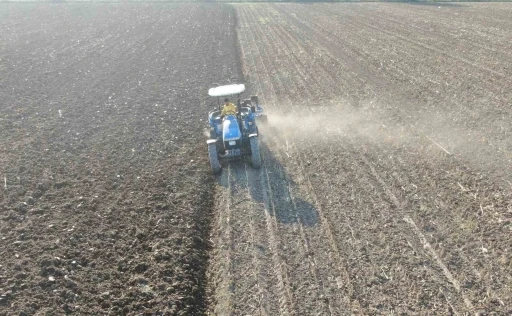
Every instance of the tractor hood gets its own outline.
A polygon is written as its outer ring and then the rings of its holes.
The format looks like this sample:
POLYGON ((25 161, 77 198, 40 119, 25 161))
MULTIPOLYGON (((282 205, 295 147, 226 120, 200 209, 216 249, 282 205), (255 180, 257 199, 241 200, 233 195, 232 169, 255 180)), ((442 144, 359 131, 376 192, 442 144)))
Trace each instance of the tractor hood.
POLYGON ((239 140, 241 137, 241 133, 239 127, 239 125, 235 116, 230 115, 228 116, 227 116, 223 123, 223 141, 230 141, 239 140))

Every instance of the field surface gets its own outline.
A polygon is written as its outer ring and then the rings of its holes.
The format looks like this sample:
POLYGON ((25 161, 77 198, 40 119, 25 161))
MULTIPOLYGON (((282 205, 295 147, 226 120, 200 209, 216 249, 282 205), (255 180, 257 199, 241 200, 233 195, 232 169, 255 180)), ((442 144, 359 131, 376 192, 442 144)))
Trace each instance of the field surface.
POLYGON ((236 4, 243 71, 253 93, 258 94, 269 115, 269 127, 263 130, 263 168, 256 170, 245 164, 229 164, 218 181, 215 250, 211 264, 215 303, 211 307, 219 315, 296 315, 413 314, 460 315, 482 313, 505 315, 511 313, 512 299, 511 231, 512 199, 512 57, 511 50, 512 8, 511 4, 440 5, 373 4, 236 4))
POLYGON ((210 4, 1 4, 0 18, 0 315, 68 314, 119 315, 392 315, 462 315, 475 314, 504 315, 512 313, 512 8, 511 4, 247 4, 228 5, 210 4), (259 170, 244 161, 225 164, 221 175, 213 177, 209 168, 204 134, 207 113, 213 106, 205 93, 210 85, 230 82, 246 82, 247 95, 258 94, 270 122, 260 128, 263 165, 259 170))
POLYGON ((213 203, 213 182, 203 144, 203 129, 207 111, 211 108, 206 102, 206 92, 212 81, 237 75, 233 8, 221 5, 95 5, 2 4, 0 8, 0 169, 1 176, 0 217, 0 314, 24 315, 59 315, 73 313, 82 315, 165 314, 191 315, 204 313, 204 279, 208 255, 206 242, 213 203))

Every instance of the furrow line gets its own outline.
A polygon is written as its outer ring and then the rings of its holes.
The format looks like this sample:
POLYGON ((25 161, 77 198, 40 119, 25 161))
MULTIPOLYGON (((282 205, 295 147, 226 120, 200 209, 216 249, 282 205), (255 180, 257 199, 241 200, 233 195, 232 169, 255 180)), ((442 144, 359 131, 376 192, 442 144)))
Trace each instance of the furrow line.
POLYGON ((324 233, 327 237, 331 248, 336 259, 338 268, 342 271, 340 276, 344 279, 343 285, 338 285, 338 287, 342 287, 346 289, 348 296, 343 298, 342 297, 343 305, 339 306, 342 310, 354 312, 361 311, 362 309, 360 303, 355 295, 353 286, 346 263, 344 261, 331 228, 322 206, 307 174, 304 169, 304 163, 298 151, 295 155, 297 157, 299 169, 303 178, 305 179, 305 183, 314 202, 320 218, 321 226, 323 227, 324 233), (349 299, 348 303, 345 299, 349 299))
MULTIPOLYGON (((264 159, 265 172, 266 176, 270 179, 269 172, 268 173, 267 159, 264 159)), ((274 217, 276 216, 275 211, 275 206, 273 200, 271 200, 274 213, 274 217)), ((261 85, 261 80, 257 80, 259 78, 256 78, 256 80, 252 80, 254 82, 258 84, 259 85, 261 85)), ((251 54, 252 60, 252 64, 255 65, 254 57, 251 54)), ((271 190, 271 186, 269 182, 268 187, 268 189, 271 190)), ((262 92, 266 90, 265 89, 261 89, 261 86, 260 88, 262 92)), ((262 63, 263 67, 265 65, 263 61, 262 59, 262 63)), ((265 190, 266 189, 262 184, 262 188, 265 190)), ((268 214, 268 205, 267 208, 266 214, 268 214)), ((262 57, 261 56, 258 51, 258 56, 262 57)), ((256 69, 253 69, 254 73, 258 73, 255 71, 254 70, 256 69)), ((291 293, 287 294, 291 297, 291 293)), ((275 92, 274 90, 270 90, 275 93, 275 92)), ((267 71, 266 74, 268 74, 268 70, 265 71, 267 71)), ((255 39, 253 36, 254 41, 255 43, 255 39)), ((282 172, 281 168, 279 171, 282 172)), ((263 99, 264 100, 265 99, 261 98, 259 99, 263 99)), ((251 74, 253 73, 252 71, 251 74)))
MULTIPOLYGON (((298 66, 294 64, 294 65, 297 69, 297 71, 301 71, 300 70, 298 66)), ((313 189, 312 184, 311 186, 311 182, 309 182, 310 184, 310 188, 313 189)), ((394 201, 397 202, 398 202, 398 200, 394 201)), ((331 238, 334 240, 334 237, 331 238)), ((317 205, 319 204, 317 201, 317 205)), ((268 33, 271 34, 271 32, 268 33)), ((303 163, 302 164, 303 166, 303 163)), ((396 197, 395 198, 396 200, 396 197)), ((318 202, 318 199, 317 200, 318 202)))
MULTIPOLYGON (((328 96, 339 102, 338 95, 344 95, 347 101, 350 101, 353 106, 358 107, 362 106, 360 94, 364 96, 367 101, 375 98, 375 93, 367 88, 368 83, 349 67, 353 66, 341 62, 339 57, 334 56, 325 46, 314 44, 318 43, 327 45, 333 41, 323 33, 330 34, 332 33, 309 21, 318 28, 315 28, 306 24, 305 20, 298 20, 296 13, 295 15, 285 10, 281 13, 291 21, 295 21, 294 25, 290 26, 295 34, 293 35, 287 32, 288 36, 297 47, 302 47, 299 43, 299 38, 301 39, 301 43, 305 43, 303 49, 310 57, 308 59, 318 61, 310 67, 303 67, 305 69, 317 68, 319 64, 323 71, 323 75, 330 84, 326 85, 331 87, 331 92, 325 94, 328 96), (310 42, 308 34, 302 29, 305 27, 315 33, 315 42, 310 42), (348 74, 345 76, 337 76, 331 75, 332 69, 337 73, 348 74)), ((344 57, 356 59, 353 53, 344 57)), ((338 51, 340 55, 342 50, 338 51)))
MULTIPOLYGON (((276 205, 275 205, 270 183, 271 179, 266 164, 264 164, 260 170, 260 185, 262 189, 265 215, 269 240, 273 254, 274 266, 281 273, 277 273, 280 287, 281 297, 285 299, 281 301, 281 314, 288 315, 293 315, 295 310, 294 305, 294 298, 291 290, 288 270, 285 262, 281 258, 279 252, 279 242, 277 236, 278 226, 276 222, 276 205), (272 216, 270 213, 270 209, 272 209, 272 216)), ((266 157, 262 156, 264 162, 266 157)))
POLYGON ((466 307, 472 312, 476 311, 472 303, 467 297, 462 289, 461 289, 459 281, 454 278, 453 275, 444 262, 442 261, 437 253, 426 239, 410 216, 406 215, 403 211, 404 207, 394 194, 386 183, 375 169, 373 165, 367 160, 365 156, 361 154, 361 159, 364 163, 369 169, 374 177, 381 185, 383 190, 390 198, 393 203, 396 207, 398 211, 402 214, 403 218, 406 222, 412 226, 413 230, 416 235, 420 240, 425 249, 427 249, 443 272, 445 276, 452 284, 462 298, 466 307))
MULTIPOLYGON (((293 211, 294 218, 298 225, 304 251, 308 261, 309 266, 309 270, 313 277, 316 285, 317 284, 321 287, 323 295, 322 301, 331 315, 335 315, 335 309, 330 302, 326 288, 327 287, 324 281, 320 278, 318 268, 319 264, 314 253, 319 250, 311 248, 312 238, 311 233, 306 232, 304 221, 299 214, 299 208, 296 196, 289 176, 285 174, 282 166, 278 170, 280 178, 285 179, 283 181, 286 186, 286 190, 284 190, 285 195, 285 199, 289 199, 291 202, 290 206, 293 211)), ((283 147, 272 141, 273 148, 281 148, 283 147)), ((298 179, 296 180, 300 182, 302 180, 298 179)), ((280 160, 283 160, 282 156, 280 160)), ((325 315, 325 312, 321 313, 325 315)))
MULTIPOLYGON (((323 281, 321 281, 316 272, 316 268, 314 267, 315 265, 314 264, 310 266, 311 271, 317 283, 318 284, 322 287, 324 295, 325 298, 327 294, 325 287, 325 285, 323 281)), ((299 219, 298 224, 299 222, 299 227, 301 231, 304 235, 303 236, 304 242, 306 247, 308 247, 309 240, 304 231, 304 226, 303 224, 298 217, 297 218, 299 219)), ((293 202, 293 204, 294 211, 297 215, 297 211, 296 204, 294 201, 294 197, 288 191, 288 197, 289 195, 293 202)), ((327 304, 331 314, 334 313, 333 308, 329 300, 327 304)), ((268 15, 266 15, 262 12, 259 12, 258 16, 264 16, 268 17, 268 15)), ((268 31, 267 35, 271 35, 273 33, 268 31)), ((282 40, 277 41, 274 37, 274 42, 276 43, 282 40)), ((316 261, 315 257, 313 257, 313 261, 316 261)), ((282 47, 289 47, 286 45, 282 47)), ((269 44, 271 48, 273 46, 269 44)), ((276 56, 274 53, 272 56, 276 56)), ((267 40, 265 36, 265 40, 267 40)), ((271 18, 270 16, 269 19, 271 18)), ((289 55, 288 53, 287 56, 289 55)))
POLYGON ((232 315, 233 309, 232 303, 233 299, 232 282, 232 258, 233 242, 230 219, 231 213, 231 199, 232 191, 230 179, 231 179, 231 168, 228 164, 228 166, 221 176, 221 182, 227 184, 227 188, 225 192, 223 201, 221 201, 218 207, 219 211, 218 230, 221 234, 216 239, 216 243, 220 246, 216 255, 220 266, 215 270, 219 271, 219 276, 212 276, 221 280, 215 287, 215 291, 213 295, 216 302, 214 309, 215 314, 220 315, 232 315))
MULTIPOLYGON (((275 206, 273 203, 272 197, 268 198, 267 189, 271 191, 270 180, 265 164, 264 164, 260 170, 260 185, 262 189, 263 198, 267 232, 268 235, 274 263, 274 270, 276 274, 278 282, 280 295, 279 299, 280 303, 281 314, 292 315, 294 310, 294 299, 290 287, 290 283, 287 270, 286 265, 281 259, 278 252, 279 250, 279 242, 276 236, 277 223, 275 223, 275 206), (270 215, 270 206, 272 205, 274 220, 274 222, 270 215), (265 176, 267 181, 265 183, 265 176)), ((242 32, 246 43, 249 43, 245 28, 242 32)), ((238 12, 242 12, 245 16, 245 7, 238 7, 238 12)), ((252 32, 248 31, 248 32, 252 38, 252 42, 257 43, 252 32)), ((256 55, 261 56, 256 43, 255 47, 256 55)), ((256 69, 255 59, 253 56, 252 61, 256 69)))
POLYGON ((356 22, 366 27, 383 33, 387 35, 395 38, 404 42, 409 43, 422 48, 422 49, 436 53, 439 55, 443 55, 473 67, 493 74, 501 77, 507 81, 511 81, 510 77, 502 73, 477 64, 471 61, 464 58, 453 55, 447 52, 417 41, 408 39, 404 37, 388 31, 382 28, 378 28, 374 26, 367 23, 360 21, 356 22))
MULTIPOLYGON (((428 174, 419 174, 415 168, 410 168, 400 157, 396 157, 395 159, 401 170, 408 170, 408 173, 404 173, 399 176, 393 176, 393 179, 398 182, 397 186, 406 187, 410 187, 412 182, 409 178, 419 179, 423 179, 424 182, 430 183, 434 183, 435 179, 428 174), (407 178, 404 181, 403 177, 407 178)), ((442 231, 451 232, 454 230, 453 224, 457 223, 461 223, 468 218, 460 215, 462 214, 459 212, 454 212, 447 206, 445 202, 438 200, 439 205, 433 206, 432 204, 431 209, 439 209, 439 212, 446 215, 449 219, 444 220, 438 217, 437 224, 442 231)), ((465 279, 470 278, 470 280, 482 280, 482 275, 467 254, 462 251, 463 250, 456 245, 449 247, 451 253, 455 253, 460 258, 463 265, 472 271, 473 276, 468 276, 466 271, 465 279)), ((412 228, 422 226, 422 223, 415 223, 411 217, 408 223, 410 224, 414 224, 412 228)), ((491 294, 490 297, 498 297, 493 289, 487 288, 486 291, 491 294)), ((425 236, 425 242, 422 242, 426 248, 433 248, 428 241, 427 237, 425 236)), ((448 156, 449 159, 453 159, 457 166, 462 166, 469 170, 464 164, 448 156)), ((472 203, 477 198, 475 194, 467 203, 472 203)), ((463 196, 462 196, 457 199, 465 201, 469 199, 463 196)), ((435 245, 443 251, 443 245, 435 245)), ((465 273, 461 271, 454 271, 459 274, 465 273)), ((452 179, 452 185, 458 180, 452 179)), ((495 257, 494 260, 498 261, 500 259, 495 257)), ((479 292, 479 290, 473 290, 472 292, 479 292)), ((440 240, 446 240, 444 236, 440 240)), ((419 190, 425 189, 420 187, 419 190)), ((379 144, 375 144, 376 146, 380 146, 379 144)), ((422 219, 420 216, 420 222, 422 219)), ((446 242, 441 243, 445 244, 446 242)))
MULTIPOLYGON (((324 233, 330 241, 331 249, 333 249, 338 259, 338 267, 343 267, 341 256, 340 252, 326 218, 323 216, 321 220, 324 233)), ((290 47, 278 36, 274 35, 274 29, 266 31, 268 38, 272 38, 274 43, 278 43, 282 47, 287 47, 289 50, 289 55, 293 56, 296 61, 301 65, 303 65, 298 56, 294 53, 295 49, 290 47)), ((351 285, 350 279, 346 267, 344 272, 339 275, 344 275, 345 280, 344 285, 348 284, 351 285)), ((289 65, 288 69, 294 69, 297 71, 302 71, 297 64, 292 62, 286 61, 289 65)), ((305 85, 303 88, 303 92, 307 94, 311 97, 311 94, 305 85)), ((288 98, 289 105, 293 108, 293 103, 287 94, 285 94, 288 98)), ((347 291, 353 296, 353 289, 350 285, 347 291)), ((329 301, 329 308, 332 314, 334 313, 334 309, 329 301)), ((299 174, 304 178, 304 174, 303 170, 298 170, 299 174)), ((307 51, 301 47, 297 47, 298 51, 307 51)), ((339 304, 349 306, 352 304, 346 302, 339 304)), ((278 76, 276 82, 277 80, 281 86, 283 84, 278 76)), ((356 308, 360 306, 357 300, 354 304, 356 308)), ((320 89, 322 85, 319 80, 317 87, 320 89)), ((305 74, 301 72, 301 78, 306 78, 305 74)), ((267 56, 274 56, 275 52, 273 53, 268 53, 267 56)), ((338 288, 341 288, 339 280, 337 280, 338 288)), ((308 186, 308 192, 311 192, 312 187, 308 186)), ((317 208, 319 205, 318 201, 316 201, 317 208)), ((338 298, 338 300, 343 301, 343 298, 338 298)), ((264 15, 264 13, 260 13, 259 15, 264 15)), ((326 293, 325 288, 323 293, 326 293)))
MULTIPOLYGON (((308 245, 309 241, 304 229, 304 224, 300 220, 298 216, 297 211, 297 206, 294 202, 291 207, 295 214, 296 219, 299 219, 297 222, 299 225, 299 229, 300 229, 303 241, 302 245, 306 248, 306 253, 313 254, 309 250, 308 245)), ((309 268, 312 275, 315 280, 315 283, 325 290, 323 290, 324 294, 323 296, 326 297, 325 287, 324 283, 320 280, 316 271, 315 264, 316 259, 313 256, 313 263, 310 262, 309 268)), ((328 300, 327 305, 330 312, 333 313, 333 308, 328 300)), ((284 193, 291 198, 289 199, 293 199, 289 192, 284 193)), ((282 173, 282 171, 280 168, 279 172, 282 173)), ((263 64, 266 63, 262 60, 263 64)), ((268 75, 268 69, 266 73, 268 75)), ((271 83, 271 80, 267 81, 271 83)), ((274 91, 272 85, 272 91, 274 91)), ((262 57, 261 53, 259 56, 262 57)), ((258 83, 262 81, 261 79, 258 83)))
MULTIPOLYGON (((292 201, 292 205, 286 207, 290 207, 293 211, 296 220, 298 225, 302 241, 302 248, 304 248, 304 252, 310 257, 311 253, 308 246, 309 242, 306 235, 305 236, 303 224, 300 219, 297 213, 297 209, 296 204, 292 201)), ((315 284, 319 284, 320 288, 324 288, 323 283, 319 279, 313 263, 308 259, 308 265, 310 274, 311 274, 315 281, 315 284)), ((289 191, 283 190, 285 191, 280 193, 285 195, 285 199, 293 199, 289 191)), ((280 174, 279 178, 284 179, 287 177, 284 175, 282 167, 278 167, 278 173, 280 174)), ((283 180, 283 185, 290 187, 289 181, 283 180)), ((332 307, 328 303, 328 309, 332 311, 332 307)), ((266 159, 267 170, 267 174, 269 174, 268 169, 268 164, 266 159)), ((268 187, 271 188, 270 182, 268 187)), ((274 214, 276 218, 278 214, 274 214)), ((274 212, 275 210, 275 203, 274 206, 274 212)), ((282 209, 284 206, 279 207, 282 209)))
POLYGON ((259 300, 259 294, 255 289, 258 285, 258 275, 254 273, 254 255, 253 246, 250 233, 252 223, 248 217, 254 204, 248 193, 248 183, 246 170, 242 163, 234 162, 229 164, 231 169, 230 178, 231 193, 230 210, 231 214, 230 218, 233 240, 232 246, 231 263, 233 300, 232 301, 234 314, 243 313, 253 313, 256 308, 255 306, 259 300))
MULTIPOLYGON (((400 245, 400 238, 404 238, 412 249, 421 256, 425 256, 421 250, 421 247, 412 245, 417 243, 413 239, 417 239, 418 235, 412 235, 416 237, 410 240, 405 236, 410 235, 411 231, 409 227, 402 227, 404 226, 398 223, 404 219, 402 218, 397 218, 397 215, 403 216, 403 207, 400 207, 401 204, 397 197, 391 192, 389 186, 380 178, 375 177, 375 175, 367 165, 371 164, 358 149, 346 143, 344 144, 349 147, 344 151, 354 158, 349 159, 354 162, 353 166, 356 166, 358 170, 358 178, 362 180, 367 179, 370 186, 374 182, 370 180, 376 180, 381 186, 380 190, 372 186, 373 190, 381 191, 391 199, 391 204, 396 206, 399 214, 392 214, 389 209, 387 213, 383 214, 383 218, 391 219, 404 229, 402 233, 406 234, 402 237, 396 238, 395 234, 390 235, 396 245, 400 245), (357 161, 362 160, 364 165, 362 165, 357 161), (370 174, 368 174, 368 169, 370 169, 370 174), (355 157, 361 157, 359 159, 355 157)), ((438 276, 432 269, 428 268, 432 280, 438 284, 445 284, 438 276)), ((450 301, 450 297, 445 294, 444 291, 441 291, 449 305, 450 305, 455 313, 459 313, 450 301)), ((343 139, 341 137, 336 141, 339 143, 343 143, 343 139)), ((404 273, 411 279, 407 271, 404 273)), ((370 251, 370 258, 374 257, 370 251)), ((439 266, 443 271, 443 265, 439 266)), ((376 260, 374 264, 374 266, 377 266, 376 260)), ((424 246, 423 242, 420 246, 424 246)), ((334 155, 332 148, 331 151, 334 155)), ((448 281, 452 282, 449 278, 448 281)), ((356 143, 360 143, 357 140, 356 143)))
MULTIPOLYGON (((321 30, 318 34, 318 40, 327 44, 327 42, 337 46, 339 45, 337 40, 338 36, 334 35, 335 39, 333 40, 328 38, 323 34, 330 34, 333 32, 331 29, 336 29, 334 26, 330 29, 327 29, 313 19, 309 18, 301 18, 294 16, 290 18, 296 20, 296 23, 304 25, 309 28, 314 29, 310 26, 306 26, 306 22, 315 25, 315 28, 321 30)), ((358 43, 356 47, 352 41, 351 44, 353 47, 350 49, 356 54, 360 55, 362 60, 371 67, 375 68, 375 70, 371 70, 366 66, 366 70, 374 73, 379 76, 382 76, 381 68, 377 69, 377 66, 368 62, 376 59, 373 56, 367 52, 363 51, 357 47, 362 46, 358 43)), ((387 72, 383 75, 392 75, 397 80, 403 80, 402 76, 407 76, 406 71, 407 69, 403 70, 395 63, 392 64, 388 63, 384 66, 390 69, 394 69, 394 73, 402 73, 398 76, 392 72, 387 72)), ((396 100, 390 100, 390 104, 396 103, 398 100, 407 104, 407 100, 403 100, 403 97, 395 95, 396 100)), ((475 115, 474 111, 467 107, 461 108, 468 116, 475 115)), ((381 81, 373 80, 372 85, 380 90, 381 81)), ((339 54, 344 50, 335 50, 334 54, 339 54)), ((386 95, 386 91, 379 91, 381 96, 386 95)), ((355 66, 358 67, 363 67, 365 63, 361 63, 355 66)), ((402 55, 407 53, 405 50, 399 53, 402 55)), ((325 52, 331 54, 330 49, 325 52)), ((302 35, 307 38, 307 33, 302 35)), ((413 55, 410 59, 414 60, 413 55)), ((398 110, 403 111, 400 109, 396 109, 398 110)), ((356 38, 360 37, 354 36, 356 38)))
MULTIPOLYGON (((267 288, 270 286, 267 284, 266 271, 271 267, 262 267, 265 256, 257 254, 259 247, 265 248, 266 240, 262 240, 258 235, 255 227, 260 228, 259 222, 258 218, 259 218, 258 214, 260 210, 258 203, 254 203, 252 208, 250 206, 249 220, 251 243, 250 247, 252 247, 254 271, 254 276, 256 280, 256 285, 258 293, 258 300, 259 306, 258 310, 261 315, 272 315, 269 304, 270 305, 273 298, 268 292, 267 288)), ((248 189, 253 185, 251 179, 247 164, 245 164, 246 183, 248 189)), ((247 198, 253 200, 250 190, 247 190, 247 198)))
MULTIPOLYGON (((321 225, 327 238, 328 238, 331 249, 333 251, 336 258, 338 268, 342 270, 341 276, 345 279, 344 285, 347 289, 348 294, 349 298, 353 297, 353 291, 347 269, 342 259, 341 253, 338 247, 331 229, 327 220, 323 213, 321 206, 312 187, 310 182, 308 182, 308 190, 312 195, 318 212, 321 219, 321 225)), ((289 96, 286 93, 287 102, 290 108, 293 108, 293 103, 289 96)), ((345 302, 345 304, 342 304, 346 310, 351 310, 351 305, 349 302, 345 302)), ((275 76, 276 80, 282 88, 284 87, 279 77, 275 76)), ((302 169, 301 171, 303 177, 307 179, 302 169)), ((360 305, 357 302, 356 305, 360 305)), ((291 67, 292 69, 295 67, 291 67)))

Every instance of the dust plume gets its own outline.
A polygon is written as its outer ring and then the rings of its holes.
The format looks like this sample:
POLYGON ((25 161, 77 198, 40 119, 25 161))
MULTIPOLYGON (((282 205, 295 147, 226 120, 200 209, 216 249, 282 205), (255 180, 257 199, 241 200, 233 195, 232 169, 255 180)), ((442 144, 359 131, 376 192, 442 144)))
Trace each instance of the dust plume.
POLYGON ((306 107, 297 107, 295 110, 287 112, 268 112, 268 128, 262 127, 262 131, 265 132, 270 129, 268 132, 276 133, 291 138, 306 139, 326 142, 335 141, 339 137, 351 137, 355 136, 372 138, 379 137, 384 137, 383 133, 390 127, 380 121, 365 109, 336 106, 326 106, 314 111, 306 107))

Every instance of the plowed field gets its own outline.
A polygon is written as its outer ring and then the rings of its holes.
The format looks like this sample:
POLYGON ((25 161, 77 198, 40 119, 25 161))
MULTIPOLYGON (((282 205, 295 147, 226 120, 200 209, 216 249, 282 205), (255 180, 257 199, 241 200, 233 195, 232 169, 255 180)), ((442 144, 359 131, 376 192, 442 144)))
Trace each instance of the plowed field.
POLYGON ((191 315, 204 313, 204 278, 208 256, 207 241, 213 201, 213 181, 205 153, 203 129, 208 106, 205 90, 220 78, 235 78, 238 74, 234 27, 234 9, 222 5, 4 4, 0 6, 0 164, 1 182, 0 315, 60 315, 67 313, 86 315, 168 314, 191 315))
POLYGON ((252 4, 203 4, 176 5, 160 4, 3 4, 0 8, 0 175, 0 315, 62 314, 123 315, 348 315, 359 314, 448 315, 485 314, 504 315, 512 313, 512 4, 252 4), (269 125, 260 126, 263 167, 257 170, 244 161, 225 164, 221 175, 213 177, 208 164, 204 128, 211 101, 205 94, 212 83, 245 82, 248 96, 257 93, 269 117, 269 125))

